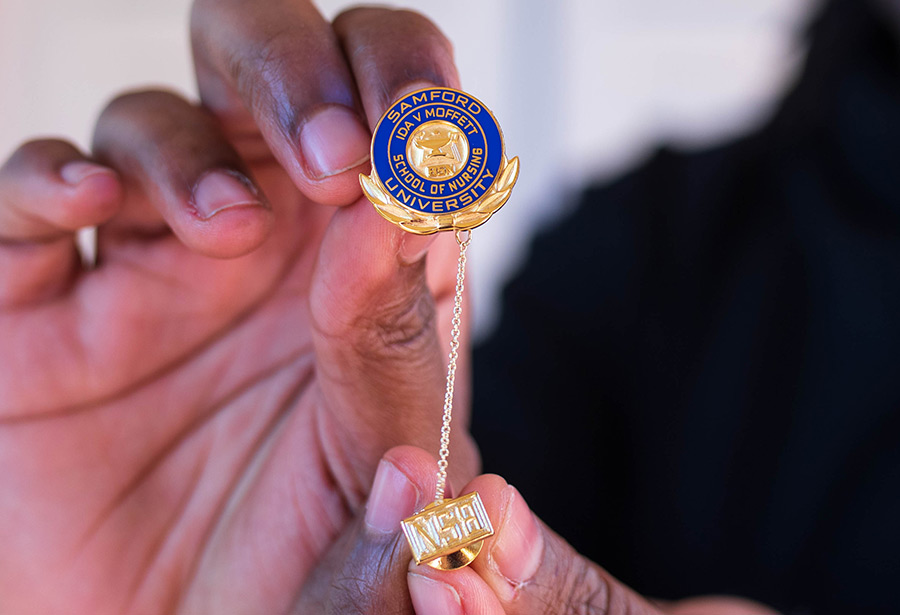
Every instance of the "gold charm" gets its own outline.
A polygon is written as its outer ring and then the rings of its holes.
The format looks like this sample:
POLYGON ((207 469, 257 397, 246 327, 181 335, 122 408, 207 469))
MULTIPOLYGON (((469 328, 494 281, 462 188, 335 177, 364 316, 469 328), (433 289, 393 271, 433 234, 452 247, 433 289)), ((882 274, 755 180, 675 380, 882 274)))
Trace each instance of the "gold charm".
POLYGON ((402 521, 402 527, 413 553, 416 564, 426 563, 435 568, 443 570, 451 570, 463 567, 472 562, 481 550, 483 539, 493 535, 493 528, 477 491, 458 498, 432 503, 422 511, 402 521))
POLYGON ((373 135, 371 152, 372 170, 370 176, 360 174, 360 181, 365 194, 382 216, 408 231, 418 234, 428 234, 445 230, 470 230, 486 222, 508 199, 518 176, 518 157, 507 161, 501 129, 494 116, 480 101, 465 93, 449 88, 428 88, 411 93, 394 103, 381 118, 373 135))
POLYGON ((460 247, 457 275, 436 488, 434 502, 402 522, 402 527, 417 564, 427 564, 442 571, 465 567, 479 555, 483 540, 494 534, 492 526, 479 494, 472 493, 450 500, 444 499, 447 475, 455 377, 457 366, 467 250, 471 239, 471 230, 487 221, 508 199, 518 176, 519 158, 506 159, 502 134, 494 116, 480 101, 465 93, 449 88, 434 87, 412 92, 394 103, 381 118, 373 135, 371 155, 372 169, 370 176, 360 174, 360 182, 365 194, 382 217, 412 233, 429 234, 446 230, 454 230, 460 247))

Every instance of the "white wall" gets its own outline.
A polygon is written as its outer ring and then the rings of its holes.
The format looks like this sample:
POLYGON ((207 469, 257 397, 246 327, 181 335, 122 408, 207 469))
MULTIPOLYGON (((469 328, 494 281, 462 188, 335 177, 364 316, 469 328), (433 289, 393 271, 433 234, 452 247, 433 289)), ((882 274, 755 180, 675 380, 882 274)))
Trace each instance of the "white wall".
MULTIPOLYGON (((477 326, 482 332, 492 323, 497 287, 522 256, 528 235, 560 210, 574 185, 621 171, 661 140, 697 148, 724 139, 759 123, 796 70, 801 54, 794 37, 815 0, 454 0, 421 0, 390 3, 415 8, 431 16, 453 40, 464 87, 487 103, 499 119, 506 135, 508 152, 522 159, 520 182, 510 202, 488 225, 478 230, 473 248, 473 293, 477 326)), ((20 140, 36 135, 63 134, 86 146, 95 114, 117 90, 149 84, 164 84, 193 94, 187 35, 188 0, 4 0, 0 5, 0 154, 3 158, 20 140)), ((323 0, 317 3, 326 15, 333 15, 351 1, 323 0)))

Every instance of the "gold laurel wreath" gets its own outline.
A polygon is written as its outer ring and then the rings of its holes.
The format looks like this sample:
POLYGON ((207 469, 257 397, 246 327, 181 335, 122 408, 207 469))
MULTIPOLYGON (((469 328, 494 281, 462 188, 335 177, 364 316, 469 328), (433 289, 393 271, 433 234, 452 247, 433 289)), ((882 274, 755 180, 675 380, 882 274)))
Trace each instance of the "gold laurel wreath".
POLYGON ((509 161, 504 154, 495 180, 485 195, 473 205, 459 211, 445 214, 423 214, 402 205, 391 197, 383 188, 374 168, 370 177, 360 173, 360 183, 366 195, 381 216, 404 229, 413 233, 424 235, 446 230, 470 230, 486 222, 508 200, 518 175, 519 165, 518 156, 509 161))

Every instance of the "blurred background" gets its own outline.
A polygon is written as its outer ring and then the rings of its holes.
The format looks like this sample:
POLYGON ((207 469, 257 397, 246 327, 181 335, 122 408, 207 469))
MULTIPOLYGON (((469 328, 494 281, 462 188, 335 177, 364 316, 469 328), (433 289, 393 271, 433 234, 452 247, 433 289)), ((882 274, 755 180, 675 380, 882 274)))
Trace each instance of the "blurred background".
MULTIPOLYGON (((505 133, 508 153, 522 158, 522 173, 512 199, 493 221, 478 231, 472 250, 472 289, 476 334, 483 335, 495 321, 497 301, 503 282, 524 256, 530 234, 560 215, 585 183, 610 178, 631 166, 663 142, 685 149, 708 147, 747 131, 765 121, 781 93, 790 85, 804 57, 803 25, 819 3, 813 0, 485 0, 422 0, 385 3, 413 8, 430 16, 453 41, 464 87, 493 109, 505 133)), ((194 96, 188 37, 189 0, 40 0, 0 0, 0 154, 4 159, 20 141, 39 135, 64 135, 87 148, 94 119, 107 100, 120 90, 160 84, 194 96)), ((347 0, 318 0, 317 5, 327 17, 354 3, 347 0)))

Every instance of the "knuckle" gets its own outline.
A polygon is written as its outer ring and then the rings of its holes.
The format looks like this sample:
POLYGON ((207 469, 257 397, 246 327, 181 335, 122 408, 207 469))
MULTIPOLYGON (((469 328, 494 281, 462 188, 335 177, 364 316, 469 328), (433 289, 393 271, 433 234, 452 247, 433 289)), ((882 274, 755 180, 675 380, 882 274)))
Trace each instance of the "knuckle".
POLYGON ((596 565, 572 552, 556 558, 557 564, 550 577, 554 581, 543 588, 545 609, 548 615, 612 615, 611 606, 611 588, 607 579, 596 565))
POLYGON ((594 566, 583 561, 580 565, 569 594, 567 615, 609 615, 610 598, 610 590, 609 585, 594 566))
POLYGON ((209 23, 209 18, 215 15, 217 11, 211 10, 215 5, 209 0, 195 0, 191 3, 189 25, 192 44, 205 38, 206 28, 209 23))
POLYGON ((156 89, 128 91, 118 94, 107 103, 100 115, 99 123, 113 119, 130 119, 151 109, 156 113, 164 111, 174 105, 188 104, 182 97, 172 91, 156 89))
POLYGON ((435 307, 431 296, 423 281, 394 295, 368 315, 360 318, 357 324, 354 345, 355 352, 360 356, 381 361, 409 360, 409 357, 422 356, 419 351, 434 342, 436 333, 435 324, 435 307))
POLYGON ((252 114, 266 123, 272 122, 289 140, 297 137, 303 122, 314 108, 325 103, 341 104, 349 108, 355 105, 351 79, 333 32, 320 18, 302 17, 237 26, 236 37, 240 42, 225 50, 223 64, 224 76, 230 80, 252 114))
POLYGON ((307 3, 289 3, 282 7, 250 11, 238 0, 198 0, 192 11, 191 38, 199 70, 201 98, 224 96, 219 81, 224 81, 229 95, 237 94, 246 109, 266 128, 270 126, 289 139, 296 137, 303 122, 313 108, 324 103, 340 104, 353 108, 354 94, 342 55, 336 43, 335 34, 315 8, 307 3))
POLYGON ((178 93, 160 89, 125 91, 113 98, 105 107, 98 118, 93 137, 93 149, 102 155, 107 154, 112 150, 131 150, 143 143, 156 143, 176 137, 186 138, 188 133, 184 131, 185 124, 178 119, 189 116, 194 119, 190 127, 192 131, 197 131, 201 126, 197 123, 204 116, 193 112, 193 106, 178 93))
POLYGON ((298 129, 303 110, 287 101, 280 105, 276 94, 286 90, 281 85, 292 70, 309 62, 309 56, 297 43, 298 38, 306 38, 302 27, 298 33, 296 26, 286 26, 246 37, 250 42, 244 46, 238 46, 228 52, 225 61, 227 75, 240 93, 247 108, 257 117, 270 114, 281 131, 291 138, 298 129))
POLYGON ((331 581, 330 599, 324 610, 329 613, 340 613, 344 615, 364 615, 375 613, 382 615, 398 615, 411 612, 408 604, 398 597, 402 596, 405 589, 405 575, 408 557, 399 539, 394 538, 389 546, 381 544, 357 544, 353 550, 352 557, 348 558, 342 570, 335 574, 331 581))
MULTIPOLYGON (((361 7, 348 10, 338 15, 334 22, 334 27, 344 40, 353 42, 356 51, 378 48, 395 51, 409 62, 426 60, 431 63, 444 59, 453 60, 453 45, 436 24, 420 13, 410 9, 394 9, 361 7), (412 46, 421 51, 412 56, 406 51, 412 46), (395 41, 400 43, 392 47, 384 41, 395 41)), ((439 66, 442 70, 447 67, 439 66)))
POLYGON ((366 577, 343 575, 335 578, 332 583, 332 597, 331 602, 328 606, 335 612, 345 613, 349 615, 362 615, 369 612, 369 601, 366 591, 366 577))
POLYGON ((75 146, 65 140, 48 138, 41 138, 26 141, 20 144, 13 152, 4 166, 8 170, 21 170, 29 168, 44 167, 47 163, 67 158, 80 158, 81 156, 75 146))
POLYGON ((231 38, 227 32, 227 27, 230 21, 231 8, 230 3, 222 0, 195 0, 191 3, 189 18, 189 38, 196 66, 205 65, 214 59, 216 50, 221 40, 231 38))
POLYGON ((355 7, 344 10, 336 16, 333 23, 336 30, 340 32, 347 33, 362 27, 375 34, 384 34, 387 29, 397 34, 401 33, 412 36, 428 38, 448 50, 452 50, 452 46, 449 40, 435 23, 421 13, 411 9, 396 9, 377 7, 355 7))
POLYGON ((382 14, 394 10, 386 7, 355 6, 340 11, 334 18, 332 22, 333 28, 341 35, 349 32, 358 27, 359 24, 380 20, 382 14))
POLYGON ((399 9, 394 11, 393 19, 405 29, 427 39, 432 43, 438 46, 444 47, 446 51, 452 53, 453 49, 450 41, 439 27, 427 17, 417 11, 410 9, 399 9))

